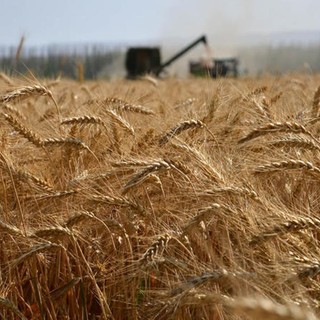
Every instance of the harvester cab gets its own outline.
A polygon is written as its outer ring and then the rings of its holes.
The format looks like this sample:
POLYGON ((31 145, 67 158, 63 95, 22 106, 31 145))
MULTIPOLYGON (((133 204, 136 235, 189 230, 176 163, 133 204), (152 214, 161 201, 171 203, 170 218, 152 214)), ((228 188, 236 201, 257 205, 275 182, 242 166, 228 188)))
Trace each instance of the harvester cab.
MULTIPOLYGON (((203 35, 181 50, 165 62, 161 63, 160 47, 133 47, 128 49, 125 62, 127 73, 127 78, 134 79, 149 73, 159 76, 165 68, 178 59, 198 44, 203 43, 206 47, 209 53, 206 36, 203 35)), ((190 73, 196 75, 209 75, 214 78, 220 76, 227 76, 231 71, 235 77, 237 74, 237 67, 238 61, 234 58, 229 59, 217 59, 209 61, 206 58, 206 61, 194 62, 190 62, 190 73)))

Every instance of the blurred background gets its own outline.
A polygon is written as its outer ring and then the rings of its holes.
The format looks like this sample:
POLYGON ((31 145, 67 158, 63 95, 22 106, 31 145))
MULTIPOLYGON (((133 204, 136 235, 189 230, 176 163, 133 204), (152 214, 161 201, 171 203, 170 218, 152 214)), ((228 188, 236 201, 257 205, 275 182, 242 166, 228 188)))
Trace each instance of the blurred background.
MULTIPOLYGON (((61 75, 75 78, 81 71, 86 79, 126 77, 128 73, 128 52, 130 48, 156 49, 151 55, 159 53, 156 63, 156 70, 182 50, 204 35, 208 46, 200 41, 162 70, 167 74, 183 77, 189 76, 192 63, 197 68, 204 60, 207 64, 233 60, 237 62, 237 75, 259 75, 267 73, 277 74, 296 71, 301 72, 320 72, 320 20, 318 16, 320 9, 320 0, 199 0, 195 1, 169 0, 154 1, 146 0, 129 1, 101 0, 82 1, 60 0, 50 1, 1 0, 0 57, 0 69, 8 73, 25 73, 28 69, 40 77, 54 77, 61 75)), ((136 69, 143 54, 140 49, 129 59, 136 69)), ((149 71, 145 61, 141 72, 149 71)))

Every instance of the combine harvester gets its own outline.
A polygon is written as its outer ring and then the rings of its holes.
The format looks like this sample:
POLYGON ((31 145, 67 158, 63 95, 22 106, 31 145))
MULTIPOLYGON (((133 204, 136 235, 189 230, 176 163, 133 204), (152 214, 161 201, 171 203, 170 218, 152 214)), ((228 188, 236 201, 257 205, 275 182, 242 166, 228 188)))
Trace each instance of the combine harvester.
MULTIPOLYGON (((127 78, 131 79, 135 79, 146 74, 153 74, 159 77, 163 70, 168 66, 181 57, 194 47, 200 43, 203 43, 206 47, 208 54, 210 51, 206 37, 203 35, 177 53, 165 62, 161 63, 160 47, 135 47, 129 48, 126 54, 126 62, 125 62, 127 73, 127 78)), ((218 59, 211 59, 203 59, 199 61, 189 63, 189 70, 192 75, 202 76, 209 75, 213 78, 231 76, 236 77, 238 74, 238 58, 218 59)))

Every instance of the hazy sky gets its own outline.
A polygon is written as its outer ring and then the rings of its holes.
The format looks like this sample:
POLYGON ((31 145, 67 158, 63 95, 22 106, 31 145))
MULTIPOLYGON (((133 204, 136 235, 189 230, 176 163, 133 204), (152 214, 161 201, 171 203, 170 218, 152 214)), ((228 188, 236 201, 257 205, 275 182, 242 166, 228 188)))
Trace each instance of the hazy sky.
POLYGON ((1 23, 0 34, 0 45, 16 44, 24 33, 27 45, 38 45, 54 43, 83 42, 98 42, 139 43, 151 41, 155 42, 163 39, 194 38, 201 34, 217 34, 222 36, 235 37, 246 34, 271 33, 282 31, 320 31, 320 0, 314 0, 152 0, 34 0, 0 0, 1 7, 0 18, 1 23))

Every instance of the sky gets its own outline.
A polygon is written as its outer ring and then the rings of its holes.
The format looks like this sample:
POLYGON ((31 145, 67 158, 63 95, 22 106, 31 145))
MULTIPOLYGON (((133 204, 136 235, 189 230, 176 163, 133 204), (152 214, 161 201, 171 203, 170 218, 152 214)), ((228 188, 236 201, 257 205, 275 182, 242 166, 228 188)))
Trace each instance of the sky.
POLYGON ((223 39, 235 39, 241 36, 251 34, 269 34, 281 32, 302 31, 320 31, 320 0, 131 0, 22 0, 0 0, 1 7, 0 18, 0 46, 17 45, 21 36, 25 35, 26 45, 35 46, 62 43, 117 43, 121 44, 130 43, 153 43, 165 39, 192 39, 202 34, 214 35, 223 39))

